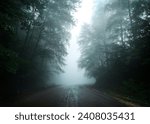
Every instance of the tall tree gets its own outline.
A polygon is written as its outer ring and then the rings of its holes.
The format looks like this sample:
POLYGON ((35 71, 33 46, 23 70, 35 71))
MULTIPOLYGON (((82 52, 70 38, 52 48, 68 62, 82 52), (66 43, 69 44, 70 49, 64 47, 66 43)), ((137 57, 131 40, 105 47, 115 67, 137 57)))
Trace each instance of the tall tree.
POLYGON ((66 49, 66 45, 70 37, 69 31, 71 26, 75 23, 72 13, 76 10, 76 8, 79 4, 79 0, 27 0, 1 0, 0 5, 0 39, 0 80, 1 86, 0 91, 2 95, 0 97, 11 96, 19 91, 23 91, 26 89, 33 89, 45 86, 47 82, 52 82, 50 80, 54 73, 62 72, 62 65, 64 65, 64 58, 67 54, 66 49))
POLYGON ((148 74, 150 67, 150 44, 149 40, 150 36, 150 2, 147 0, 129 0, 125 1, 121 0, 110 0, 105 6, 102 10, 102 6, 100 3, 97 7, 97 10, 93 19, 93 23, 88 26, 84 26, 81 33, 79 41, 81 49, 82 54, 79 63, 80 67, 85 68, 88 74, 96 79, 96 87, 102 88, 125 95, 134 99, 144 101, 150 104, 149 98, 150 90, 149 78, 148 74), (103 14, 99 14, 102 12, 103 14), (105 15, 104 13, 105 9, 105 15))

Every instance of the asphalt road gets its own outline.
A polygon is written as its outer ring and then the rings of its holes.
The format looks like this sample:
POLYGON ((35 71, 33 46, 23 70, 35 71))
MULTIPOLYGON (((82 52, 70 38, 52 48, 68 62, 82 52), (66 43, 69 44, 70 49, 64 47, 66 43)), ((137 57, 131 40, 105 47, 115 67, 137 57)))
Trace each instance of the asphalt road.
POLYGON ((56 87, 48 89, 45 90, 31 95, 27 96, 20 100, 15 103, 15 106, 28 107, 125 107, 126 105, 121 103, 115 99, 108 95, 107 95, 101 91, 96 90, 92 88, 81 86, 64 86, 66 87, 61 86, 60 87, 56 87))

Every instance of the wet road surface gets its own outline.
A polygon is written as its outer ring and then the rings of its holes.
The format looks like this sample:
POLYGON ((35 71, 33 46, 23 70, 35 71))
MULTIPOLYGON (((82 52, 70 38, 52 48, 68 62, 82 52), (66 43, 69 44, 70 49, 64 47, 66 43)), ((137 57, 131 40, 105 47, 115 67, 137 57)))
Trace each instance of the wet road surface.
POLYGON ((15 106, 36 107, 124 107, 127 106, 114 99, 111 96, 107 95, 101 91, 96 90, 92 88, 81 86, 64 86, 66 87, 61 86, 60 87, 56 87, 48 89, 45 90, 31 95, 23 98, 23 99, 16 102, 15 105, 15 106))

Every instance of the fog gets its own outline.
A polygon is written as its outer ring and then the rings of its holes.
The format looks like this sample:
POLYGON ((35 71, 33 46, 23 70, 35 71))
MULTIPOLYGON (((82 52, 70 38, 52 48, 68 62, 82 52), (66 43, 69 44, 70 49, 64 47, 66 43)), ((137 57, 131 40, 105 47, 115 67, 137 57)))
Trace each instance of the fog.
POLYGON ((0 34, 0 81, 1 85, 0 90, 0 106, 3 107, 10 106, 19 107, 32 107, 36 106, 47 107, 78 107, 92 107, 97 106, 102 107, 118 107, 131 106, 125 104, 128 103, 134 106, 150 106, 150 80, 149 76, 150 64, 150 8, 150 0, 35 0, 1 0, 0 13, 1 11, 0 22, 1 29, 0 34), (137 105, 132 104, 137 102, 137 105), (92 84, 90 86, 85 84, 92 84))
POLYGON ((65 59, 66 66, 63 67, 64 73, 59 74, 55 76, 55 83, 57 83, 65 85, 78 85, 89 84, 93 84, 95 83, 95 79, 94 78, 90 78, 85 75, 85 70, 78 67, 78 63, 80 56, 81 53, 80 52, 78 41, 79 35, 80 35, 80 31, 83 25, 86 24, 90 24, 92 19, 92 16, 94 11, 94 7, 95 5, 94 0, 82 0, 82 2, 80 6, 74 14, 74 19, 75 17, 76 22, 75 26, 72 28, 71 33, 71 38, 69 44, 69 46, 67 46, 67 50, 68 54, 66 58, 65 59))

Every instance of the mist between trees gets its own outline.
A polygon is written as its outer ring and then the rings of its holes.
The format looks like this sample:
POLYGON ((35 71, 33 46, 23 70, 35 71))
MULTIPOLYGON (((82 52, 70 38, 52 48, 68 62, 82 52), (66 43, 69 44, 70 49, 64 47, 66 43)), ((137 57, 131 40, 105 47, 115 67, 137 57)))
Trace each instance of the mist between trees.
MULTIPOLYGON (((75 23, 73 16, 73 14, 80 5, 80 0, 1 0, 0 3, 0 86, 0 101, 6 101, 20 93, 47 87, 50 85, 54 85, 52 81, 53 74, 63 72, 62 67, 65 63, 64 59, 67 54, 66 47, 69 41, 71 28, 75 23)), ((79 62, 79 67, 86 69, 86 75, 96 79, 95 88, 107 91, 123 95, 136 101, 145 105, 149 105, 150 101, 150 77, 149 79, 150 70, 150 0, 109 0, 102 4, 101 0, 97 0, 96 10, 93 16, 92 24, 85 24, 82 28, 80 36, 78 40, 81 51, 81 56, 79 62)))
POLYGON ((150 0, 110 0, 104 5, 100 2, 97 8, 93 17, 93 21, 91 25, 84 25, 81 32, 79 42, 82 53, 79 62, 79 66, 86 69, 87 75, 96 79, 96 87, 100 89, 106 90, 114 93, 123 95, 128 98, 134 100, 139 103, 146 104, 150 103, 150 80, 149 76, 150 72, 150 0))
POLYGON ((79 0, 1 0, 0 5, 0 85, 1 83, 0 91, 0 95, 1 93, 0 99, 7 99, 7 97, 11 97, 21 92, 27 91, 32 89, 32 90, 41 88, 51 84, 50 80, 54 73, 58 73, 63 71, 61 67, 65 64, 64 61, 64 57, 67 55, 66 46, 68 43, 70 36, 69 29, 70 31, 71 26, 75 24, 75 21, 73 17, 73 14, 79 5, 79 0))

